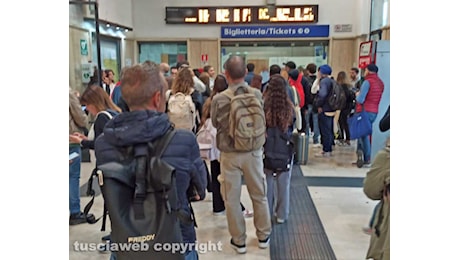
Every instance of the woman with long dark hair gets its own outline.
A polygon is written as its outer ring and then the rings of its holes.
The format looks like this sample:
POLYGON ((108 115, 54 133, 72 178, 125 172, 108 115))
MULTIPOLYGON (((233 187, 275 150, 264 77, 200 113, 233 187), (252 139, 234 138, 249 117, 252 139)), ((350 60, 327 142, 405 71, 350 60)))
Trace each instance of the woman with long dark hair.
MULTIPOLYGON (((264 107, 267 132, 267 141, 271 137, 270 134, 273 130, 279 129, 281 131, 273 131, 277 133, 282 133, 285 138, 289 140, 291 139, 294 114, 294 107, 287 94, 285 86, 285 81, 283 77, 279 75, 272 75, 264 93, 264 107)), ((275 171, 272 169, 264 162, 264 171, 266 175, 267 185, 267 197, 269 204, 270 215, 274 214, 277 223, 281 224, 287 220, 289 213, 289 197, 290 183, 292 168, 292 153, 288 157, 288 166, 286 170, 279 171, 275 171), (277 191, 275 196, 275 187, 277 191)), ((268 151, 266 150, 266 156, 268 151)))
POLYGON ((346 96, 346 100, 345 107, 341 108, 339 117, 338 122, 340 130, 339 136, 338 140, 340 145, 350 145, 350 135, 349 126, 347 120, 350 114, 353 107, 354 97, 351 91, 352 86, 349 82, 346 72, 340 71, 337 76, 337 81, 338 85, 342 87, 344 92, 346 96))

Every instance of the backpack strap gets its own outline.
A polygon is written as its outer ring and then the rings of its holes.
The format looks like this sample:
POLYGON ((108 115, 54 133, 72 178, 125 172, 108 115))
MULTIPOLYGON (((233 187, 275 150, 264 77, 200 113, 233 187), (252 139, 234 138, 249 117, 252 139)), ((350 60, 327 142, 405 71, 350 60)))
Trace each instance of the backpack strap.
MULTIPOLYGON (((136 156, 135 185, 135 189, 133 205, 134 214, 136 219, 141 219, 145 218, 144 209, 143 205, 146 194, 146 184, 147 162, 148 164, 147 155, 147 146, 143 146, 139 147, 140 156, 136 156)), ((161 158, 169 143, 175 134, 175 130, 173 128, 169 128, 164 136, 161 137, 154 141, 152 145, 154 148, 154 152, 150 155, 156 157, 161 158)), ((167 195, 165 190, 163 193, 168 213, 171 212, 171 207, 168 200, 167 195)))
MULTIPOLYGON (((90 176, 87 184, 87 188, 86 195, 92 197, 90 201, 85 205, 83 212, 85 216, 88 216, 90 210, 94 203, 95 196, 95 192, 93 188, 93 178, 98 176, 97 173, 97 168, 94 168, 90 176)), ((105 219, 105 211, 102 216, 94 220, 87 220, 89 224, 93 224, 97 223, 103 216, 105 219)), ((102 227, 104 230, 101 229, 101 231, 105 231, 105 224, 104 222, 102 227)))
POLYGON ((110 120, 113 118, 112 114, 105 110, 100 111, 97 115, 98 117, 100 113, 101 115, 101 113, 106 115, 110 120))

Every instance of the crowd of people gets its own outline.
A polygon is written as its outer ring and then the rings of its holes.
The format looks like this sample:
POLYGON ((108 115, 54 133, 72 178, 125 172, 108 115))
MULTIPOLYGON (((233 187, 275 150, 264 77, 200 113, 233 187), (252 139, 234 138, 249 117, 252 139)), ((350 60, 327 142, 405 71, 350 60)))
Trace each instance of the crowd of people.
MULTIPOLYGON (((273 224, 284 224, 289 218, 289 192, 294 153, 290 142, 279 142, 279 138, 293 139, 293 132, 304 133, 312 137, 314 146, 323 149, 314 156, 331 158, 334 145, 350 145, 350 131, 347 120, 352 112, 368 113, 370 122, 374 124, 384 86, 377 74, 378 68, 373 64, 367 65, 360 80, 357 68, 351 68, 348 76, 344 70, 337 74, 336 81, 346 94, 346 104, 339 109, 332 109, 328 101, 333 89, 332 68, 328 65, 307 64, 305 69, 299 68, 291 60, 281 65, 271 64, 267 75, 254 74, 255 67, 253 63, 246 64, 243 57, 233 55, 225 62, 223 74, 217 74, 213 66, 208 65, 201 69, 193 69, 187 61, 180 61, 174 66, 148 61, 122 69, 119 82, 114 82, 114 72, 110 70, 102 71, 102 85, 100 87, 97 74, 79 98, 69 89, 69 153, 81 153, 82 148, 95 149, 97 167, 111 162, 124 163, 119 154, 121 148, 162 139, 170 129, 176 129, 174 137, 164 150, 163 159, 176 170, 177 206, 173 204, 193 220, 193 209, 190 201, 203 200, 207 190, 212 193, 212 210, 215 215, 226 215, 231 245, 238 253, 246 253, 246 218, 253 217, 259 248, 264 249, 268 247, 273 224), (196 137, 200 129, 206 129, 212 144, 205 159, 196 137), (246 208, 241 202, 242 175, 252 202, 253 211, 246 208), (295 112, 295 96, 300 100, 301 118, 295 112), (94 122, 88 132, 88 117, 94 117, 94 122), (294 123, 301 120, 301 126, 298 130, 294 123), (275 152, 287 148, 284 155, 275 152), (190 186, 194 188, 195 194, 190 196, 190 186)), ((384 201, 373 218, 386 216, 383 230, 381 220, 371 223, 375 231, 369 256, 379 260, 389 246, 389 242, 380 242, 389 238, 389 141, 386 149, 377 156, 375 166, 370 162, 370 136, 363 136, 358 141, 358 149, 363 149, 365 166, 370 168, 364 189, 370 198, 384 201), (386 180, 383 188, 370 185, 375 175, 386 180), (386 176, 379 175, 383 168, 386 176), (377 194, 384 190, 383 197, 377 194)), ((85 223, 87 216, 80 210, 79 191, 80 161, 77 157, 69 162, 69 181, 70 225, 85 223)), ((194 224, 178 218, 183 242, 193 243, 197 240, 194 224)), ((186 250, 185 259, 198 259, 198 253, 193 250, 186 250)), ((108 205, 109 215, 115 215, 116 206, 108 205)), ((112 251, 112 259, 116 259, 117 253, 112 251)), ((112 225, 112 232, 118 227, 112 225)))

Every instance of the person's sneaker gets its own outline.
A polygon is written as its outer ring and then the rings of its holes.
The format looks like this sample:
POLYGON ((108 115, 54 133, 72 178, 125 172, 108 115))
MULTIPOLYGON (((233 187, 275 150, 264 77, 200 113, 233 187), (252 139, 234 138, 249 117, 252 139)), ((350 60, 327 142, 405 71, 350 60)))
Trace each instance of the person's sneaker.
POLYGON ((312 145, 314 146, 312 147, 316 148, 320 148, 323 146, 319 143, 317 143, 312 145))
POLYGON ((286 221, 284 219, 276 218, 276 222, 279 224, 282 224, 286 221))
POLYGON ((75 225, 85 223, 87 223, 87 221, 86 217, 83 212, 78 212, 80 213, 71 214, 70 217, 69 221, 69 225, 75 225))
POLYGON ((230 243, 232 248, 235 249, 236 252, 240 254, 242 254, 246 253, 246 247, 245 243, 244 245, 238 245, 233 242, 233 239, 231 239, 230 243))
POLYGON ((320 157, 327 158, 332 156, 331 152, 321 152, 316 154, 315 153, 315 157, 320 157))
POLYGON ((225 210, 224 210, 217 212, 213 212, 213 215, 216 216, 220 216, 225 215, 225 210))
POLYGON ((258 244, 259 248, 264 249, 268 247, 269 245, 270 240, 270 236, 269 236, 264 240, 258 240, 258 244))
POLYGON ((371 163, 369 162, 364 162, 362 166, 364 168, 370 168, 371 167, 371 163))
POLYGON ((249 218, 253 217, 253 211, 247 209, 243 211, 243 215, 245 218, 249 218))

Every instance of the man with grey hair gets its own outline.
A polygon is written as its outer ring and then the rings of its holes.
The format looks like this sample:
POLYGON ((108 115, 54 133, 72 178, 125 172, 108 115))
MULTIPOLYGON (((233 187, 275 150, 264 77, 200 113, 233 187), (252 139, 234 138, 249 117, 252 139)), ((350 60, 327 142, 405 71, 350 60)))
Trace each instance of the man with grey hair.
MULTIPOLYGON (((250 88, 245 81, 246 71, 245 63, 242 57, 238 56, 232 56, 225 63, 225 73, 228 83, 228 89, 214 96, 211 105, 211 118, 213 126, 217 129, 216 141, 218 148, 221 152, 220 158, 222 177, 221 191, 224 199, 226 211, 228 226, 231 237, 230 244, 240 254, 246 253, 246 231, 245 220, 240 206, 241 186, 241 176, 243 175, 254 209, 254 225, 256 229, 256 235, 258 239, 258 246, 263 249, 268 247, 271 233, 271 225, 268 202, 266 194, 266 177, 263 170, 263 154, 262 147, 254 149, 250 151, 237 149, 235 140, 230 135, 230 125, 229 121, 231 106, 231 97, 235 95, 234 93, 242 87, 247 93, 254 94, 255 98, 263 105, 262 94, 258 89, 250 88)), ((265 133, 265 125, 263 125, 263 130, 265 133)))
MULTIPOLYGON (((147 146, 148 143, 153 142, 164 137, 172 130, 172 126, 165 112, 167 83, 158 65, 151 62, 136 65, 125 69, 121 80, 121 93, 131 111, 122 113, 106 124, 103 134, 96 140, 95 149, 98 167, 103 164, 112 163, 118 163, 122 164, 127 160, 121 154, 129 147, 133 146, 136 150, 136 156, 146 156, 144 149, 137 149, 139 144, 147 146)), ((182 240, 189 247, 185 254, 185 259, 199 259, 194 246, 197 240, 193 221, 192 212, 189 201, 190 195, 187 191, 194 186, 196 192, 193 199, 200 200, 204 199, 206 192, 207 180, 206 169, 201 158, 195 135, 191 131, 176 129, 174 135, 164 151, 161 159, 167 163, 175 169, 177 197, 177 205, 170 205, 185 217, 179 219, 165 229, 172 233, 180 228, 182 240)), ((120 210, 117 206, 119 201, 112 202, 106 201, 110 216, 120 210)), ((114 225, 114 218, 111 222, 112 226, 112 235, 117 229, 122 229, 121 225, 114 225)), ((152 250, 152 258, 158 257, 163 258, 156 250, 152 250)), ((125 242, 123 241, 111 241, 115 243, 125 242)), ((170 243, 178 241, 162 241, 170 243)))

